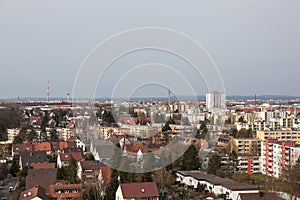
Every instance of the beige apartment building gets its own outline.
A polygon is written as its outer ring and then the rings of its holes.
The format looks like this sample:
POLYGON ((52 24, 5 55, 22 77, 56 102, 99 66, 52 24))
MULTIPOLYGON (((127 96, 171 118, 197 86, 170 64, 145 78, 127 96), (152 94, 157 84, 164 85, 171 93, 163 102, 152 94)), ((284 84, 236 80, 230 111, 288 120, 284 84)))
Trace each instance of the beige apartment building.
POLYGON ((268 131, 257 131, 256 135, 258 139, 263 140, 272 139, 276 139, 281 142, 294 142, 298 144, 300 144, 300 131, 298 130, 276 130, 272 131, 270 130, 268 131))

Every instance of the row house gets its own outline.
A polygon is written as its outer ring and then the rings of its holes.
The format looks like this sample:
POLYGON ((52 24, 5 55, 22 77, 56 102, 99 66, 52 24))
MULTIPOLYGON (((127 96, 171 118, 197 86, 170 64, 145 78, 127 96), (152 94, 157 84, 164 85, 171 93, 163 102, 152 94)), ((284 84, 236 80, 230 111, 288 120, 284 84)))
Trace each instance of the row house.
POLYGON ((295 142, 281 142, 277 139, 268 139, 262 143, 261 155, 260 162, 260 169, 262 173, 263 174, 277 178, 282 178, 284 181, 286 172, 291 166, 295 165, 300 155, 300 147, 298 144, 297 146, 295 142))
POLYGON ((216 195, 224 194, 226 195, 226 199, 237 199, 240 194, 245 193, 259 193, 258 187, 257 189, 256 186, 243 183, 238 183, 230 179, 226 178, 221 178, 211 174, 207 174, 199 171, 177 171, 176 174, 176 181, 186 185, 187 186, 195 189, 201 185, 204 186, 206 192, 212 193, 216 195))

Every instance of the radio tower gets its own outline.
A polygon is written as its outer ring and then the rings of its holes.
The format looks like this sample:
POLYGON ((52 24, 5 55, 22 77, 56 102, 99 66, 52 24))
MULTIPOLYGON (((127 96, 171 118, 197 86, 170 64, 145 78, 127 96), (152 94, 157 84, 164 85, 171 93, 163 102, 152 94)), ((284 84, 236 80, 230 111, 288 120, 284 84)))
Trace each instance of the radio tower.
POLYGON ((50 99, 50 82, 48 79, 47 84, 47 100, 49 103, 50 99))
POLYGON ((168 89, 168 110, 171 111, 170 107, 171 105, 170 97, 171 93, 171 91, 172 90, 168 89))

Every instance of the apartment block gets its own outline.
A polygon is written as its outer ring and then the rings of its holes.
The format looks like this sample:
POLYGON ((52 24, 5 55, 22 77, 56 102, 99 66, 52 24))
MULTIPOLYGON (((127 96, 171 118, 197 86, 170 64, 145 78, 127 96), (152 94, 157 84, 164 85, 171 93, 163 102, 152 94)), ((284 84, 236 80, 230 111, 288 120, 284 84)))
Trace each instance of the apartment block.
POLYGON ((7 129, 8 139, 9 142, 13 142, 14 138, 20 133, 20 129, 7 129))
POLYGON ((230 143, 230 148, 231 152, 234 151, 236 152, 238 156, 251 155, 255 156, 260 155, 261 151, 261 140, 256 138, 231 138, 230 143))
POLYGON ((256 134, 257 138, 262 139, 260 140, 276 139, 281 142, 294 142, 298 144, 300 144, 300 131, 292 130, 276 130, 270 131, 272 130, 268 130, 264 131, 257 131, 256 134))
POLYGON ((284 180, 286 170, 291 166, 293 166, 299 158, 300 154, 300 147, 298 144, 297 146, 295 142, 281 142, 280 143, 278 139, 267 139, 266 141, 262 142, 261 154, 260 163, 260 169, 263 174, 277 178, 281 178, 284 180))

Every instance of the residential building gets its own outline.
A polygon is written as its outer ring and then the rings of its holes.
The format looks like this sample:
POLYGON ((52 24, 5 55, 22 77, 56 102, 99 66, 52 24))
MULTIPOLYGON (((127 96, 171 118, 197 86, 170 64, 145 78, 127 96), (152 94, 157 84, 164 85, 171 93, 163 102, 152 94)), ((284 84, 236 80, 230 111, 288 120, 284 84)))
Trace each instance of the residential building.
POLYGON ((294 142, 298 144, 300 144, 300 131, 298 130, 278 130, 274 131, 270 130, 265 130, 263 131, 257 131, 256 136, 258 138, 262 140, 273 139, 277 139, 278 141, 287 142, 294 142))
POLYGON ((60 168, 63 166, 65 167, 69 165, 69 162, 72 156, 74 159, 77 163, 77 164, 81 161, 83 160, 82 152, 71 152, 67 153, 59 153, 57 159, 57 167, 60 168))
POLYGON ((230 151, 235 151, 238 156, 251 155, 255 156, 260 155, 261 151, 261 140, 256 138, 231 138, 230 143, 231 143, 230 148, 231 146, 230 151))
POLYGON ((238 159, 238 165, 237 167, 239 172, 250 174, 260 173, 260 167, 259 156, 252 156, 248 155, 250 156, 239 156, 238 159))
POLYGON ((100 183, 103 183, 108 185, 110 183, 111 179, 111 168, 108 166, 101 166, 99 172, 98 181, 99 179, 100 183))
POLYGON ((27 143, 23 143, 19 144, 13 144, 12 147, 12 155, 13 157, 16 156, 20 155, 21 152, 32 152, 33 148, 31 144, 27 143))
POLYGON ((35 163, 43 163, 47 162, 47 156, 45 151, 40 151, 36 152, 21 152, 20 154, 19 163, 20 169, 23 169, 26 165, 26 167, 30 167, 35 163))
POLYGON ((70 143, 74 143, 76 148, 78 148, 82 149, 83 152, 86 151, 85 147, 85 143, 80 140, 80 139, 76 137, 72 137, 68 139, 68 145, 70 143))
POLYGON ((216 92, 212 92, 206 93, 206 106, 207 110, 211 110, 216 109, 225 110, 226 108, 226 97, 225 93, 214 91, 216 92))
POLYGON ((115 151, 115 145, 109 140, 93 140, 91 143, 90 147, 90 151, 93 155, 96 161, 97 160, 98 160, 102 162, 109 162, 111 159, 115 151))
POLYGON ((55 163, 34 163, 31 165, 33 169, 55 169, 56 167, 55 168, 55 163))
POLYGON ((122 135, 121 130, 121 128, 117 127, 107 127, 101 126, 100 129, 101 134, 104 139, 109 139, 111 135, 122 135))
POLYGON ((64 199, 71 199, 75 198, 79 199, 82 198, 82 184, 51 184, 53 185, 49 185, 49 196, 50 198, 55 200, 64 199))
POLYGON ((99 174, 99 170, 102 165, 99 161, 80 161, 78 164, 78 171, 77 175, 80 179, 84 180, 93 179, 97 178, 99 174))
POLYGON ((177 171, 176 174, 176 181, 185 184, 185 185, 196 189, 198 186, 203 185, 205 189, 205 193, 206 192, 212 193, 216 195, 224 194, 226 195, 226 199, 237 199, 240 194, 243 193, 259 193, 258 187, 257 189, 256 186, 243 183, 238 183, 230 179, 226 178, 221 178, 211 174, 206 174, 202 172, 198 171, 177 171))
POLYGON ((12 143, 13 142, 15 137, 18 135, 19 135, 20 131, 20 129, 18 128, 14 129, 7 129, 7 131, 8 141, 12 143))
POLYGON ((265 193, 259 192, 261 193, 243 193, 239 194, 238 199, 236 200, 274 200, 278 199, 276 193, 265 193))
POLYGON ((262 142, 262 145, 260 163, 261 173, 277 178, 281 178, 284 180, 286 171, 289 167, 294 165, 299 158, 300 154, 300 147, 298 144, 297 146, 295 142, 281 142, 280 143, 278 139, 267 139, 266 141, 262 142))
POLYGON ((38 143, 32 143, 33 149, 33 151, 45 151, 47 155, 51 154, 52 151, 51 144, 50 142, 42 142, 38 143))
POLYGON ((141 199, 150 200, 157 200, 159 199, 159 195, 157 186, 155 182, 137 182, 135 183, 126 183, 120 184, 116 192, 116 200, 136 200, 141 199))
POLYGON ((28 169, 28 174, 26 177, 26 189, 29 189, 35 186, 35 185, 39 185, 44 188, 47 195, 49 195, 49 185, 55 184, 57 181, 57 169, 28 169))
POLYGON ((21 193, 19 199, 20 200, 47 200, 49 199, 45 192, 45 189, 42 187, 38 185, 36 185, 22 192, 21 193))

